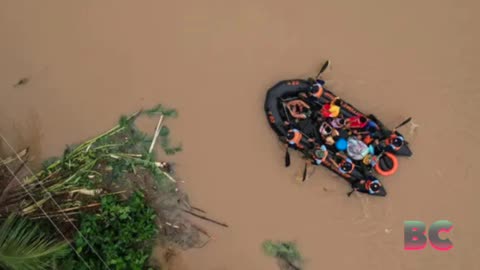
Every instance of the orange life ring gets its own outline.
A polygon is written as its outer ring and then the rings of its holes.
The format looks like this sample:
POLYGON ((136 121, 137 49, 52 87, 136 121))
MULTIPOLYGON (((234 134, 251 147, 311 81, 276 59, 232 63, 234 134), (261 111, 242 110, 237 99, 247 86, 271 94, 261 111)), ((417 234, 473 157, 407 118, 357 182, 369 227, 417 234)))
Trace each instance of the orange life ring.
POLYGON ((383 170, 382 169, 380 166, 380 161, 379 159, 376 165, 375 168, 376 172, 383 176, 389 176, 393 174, 397 171, 398 167, 398 161, 396 157, 396 156, 391 153, 387 152, 384 153, 384 154, 391 159, 392 163, 393 164, 391 169, 387 171, 383 170))

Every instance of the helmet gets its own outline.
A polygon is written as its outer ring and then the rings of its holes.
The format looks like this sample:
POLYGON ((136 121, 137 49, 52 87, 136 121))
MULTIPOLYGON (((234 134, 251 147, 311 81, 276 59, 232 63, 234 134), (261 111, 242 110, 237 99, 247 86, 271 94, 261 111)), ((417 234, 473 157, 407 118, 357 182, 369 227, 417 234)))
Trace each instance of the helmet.
POLYGON ((348 172, 353 168, 351 163, 349 162, 343 162, 342 166, 341 164, 341 169, 344 171, 348 172))
POLYGON ((314 152, 314 154, 317 158, 321 159, 325 157, 325 153, 324 151, 320 149, 316 149, 314 152))
POLYGON ((377 192, 380 188, 380 186, 377 182, 373 182, 370 186, 370 188, 373 192, 377 192))
POLYGON ((320 85, 316 84, 312 85, 311 85, 309 90, 310 90, 311 93, 315 93, 319 91, 320 89, 320 85))
POLYGON ((326 126, 324 130, 326 134, 330 134, 332 132, 332 128, 330 126, 326 126))
POLYGON ((403 144, 403 139, 400 137, 395 137, 392 141, 392 145, 396 147, 401 147, 403 144))
POLYGON ((337 106, 341 106, 342 102, 340 98, 335 99, 333 102, 332 100, 333 105, 337 106))
POLYGON ((289 130, 286 137, 287 137, 288 140, 290 140, 294 138, 294 132, 291 130, 289 130))
POLYGON ((335 144, 336 148, 340 151, 345 151, 343 150, 347 149, 347 143, 348 145, 347 141, 343 138, 340 138, 335 144))

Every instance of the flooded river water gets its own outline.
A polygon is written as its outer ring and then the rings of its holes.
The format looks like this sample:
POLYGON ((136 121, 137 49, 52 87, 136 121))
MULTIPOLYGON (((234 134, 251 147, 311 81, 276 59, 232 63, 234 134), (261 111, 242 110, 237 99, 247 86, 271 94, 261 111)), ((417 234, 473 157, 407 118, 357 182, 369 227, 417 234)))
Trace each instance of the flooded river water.
POLYGON ((179 119, 169 122, 176 141, 181 142, 185 150, 176 156, 177 170, 194 204, 231 226, 227 229, 202 223, 216 238, 204 248, 184 252, 179 270, 211 270, 276 269, 274 260, 262 254, 261 244, 265 239, 294 240, 306 259, 306 269, 409 270, 446 269, 480 269, 480 263, 475 257, 480 251, 480 227, 477 167, 480 136, 477 121, 480 116, 480 90, 476 80, 480 71, 479 1, 469 0, 382 1, 378 0, 352 1, 277 1, 269 0, 247 1, 52 1, 0 0, 0 132, 17 146, 32 145, 39 159, 60 154, 66 144, 81 141, 111 127, 120 115, 160 103, 179 109, 179 119), (375 198, 357 194, 347 199, 348 184, 325 169, 317 168, 305 183, 300 184, 295 179, 304 165, 297 155, 292 155, 292 167, 283 168, 283 151, 268 124, 262 108, 266 90, 279 80, 313 76, 327 57, 333 64, 325 74, 327 87, 365 112, 373 112, 391 128, 410 115, 418 128, 404 127, 402 131, 410 142, 415 155, 409 159, 401 159, 398 173, 383 181, 388 191, 387 198, 375 198), (455 226, 448 236, 454 244, 452 251, 440 252, 428 246, 422 251, 403 251, 403 221, 420 220, 429 225, 439 219, 449 219, 455 226), (21 87, 12 87, 21 77, 29 77, 29 82, 21 87))

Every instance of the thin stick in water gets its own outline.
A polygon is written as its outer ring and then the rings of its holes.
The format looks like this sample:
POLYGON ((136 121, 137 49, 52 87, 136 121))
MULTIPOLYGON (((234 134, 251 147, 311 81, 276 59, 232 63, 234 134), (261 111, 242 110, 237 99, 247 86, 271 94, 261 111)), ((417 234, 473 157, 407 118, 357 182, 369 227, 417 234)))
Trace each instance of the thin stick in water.
POLYGON ((206 220, 221 226, 228 227, 228 225, 224 223, 219 222, 212 219, 208 218, 204 216, 199 215, 187 210, 183 209, 183 211, 192 215, 199 218, 206 220))
POLYGON ((202 213, 206 214, 206 211, 203 210, 199 208, 191 206, 191 208, 202 213))
POLYGON ((164 116, 163 114, 161 115, 156 127, 153 140, 152 141, 149 151, 150 154, 152 152, 156 141, 160 132, 160 130, 161 124, 164 118, 164 116))

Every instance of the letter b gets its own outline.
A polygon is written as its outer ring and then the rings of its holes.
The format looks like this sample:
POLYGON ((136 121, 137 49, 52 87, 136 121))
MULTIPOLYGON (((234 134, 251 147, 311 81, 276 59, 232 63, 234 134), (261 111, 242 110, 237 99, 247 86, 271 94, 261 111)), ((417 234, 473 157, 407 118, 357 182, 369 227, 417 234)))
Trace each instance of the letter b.
POLYGON ((420 250, 425 248, 427 243, 427 238, 425 232, 426 227, 424 223, 420 221, 404 221, 404 250, 420 250))

